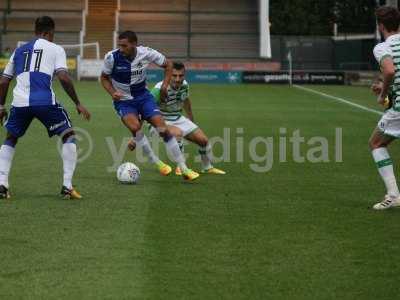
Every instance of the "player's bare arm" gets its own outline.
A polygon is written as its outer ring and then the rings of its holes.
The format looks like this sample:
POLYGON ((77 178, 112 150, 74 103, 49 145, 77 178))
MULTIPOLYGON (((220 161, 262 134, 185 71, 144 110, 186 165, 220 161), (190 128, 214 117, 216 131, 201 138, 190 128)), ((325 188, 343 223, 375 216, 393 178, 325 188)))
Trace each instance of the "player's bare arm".
POLYGON ((7 95, 9 86, 11 79, 3 76, 0 76, 0 124, 3 125, 4 120, 6 120, 8 115, 5 105, 7 95))
POLYGON ((120 100, 123 95, 122 93, 114 89, 114 88, 111 81, 110 76, 104 73, 102 73, 100 79, 101 83, 103 87, 110 95, 114 101, 120 100))
POLYGON ((381 69, 383 80, 381 90, 377 100, 379 104, 383 105, 385 101, 385 99, 388 95, 390 87, 393 81, 395 74, 395 68, 392 57, 387 57, 382 60, 381 65, 381 69))
POLYGON ((371 86, 371 89, 374 94, 374 95, 378 96, 381 93, 383 85, 383 79, 381 75, 381 73, 373 82, 371 86))
POLYGON ((171 81, 173 69, 173 64, 171 60, 167 59, 166 60, 162 66, 161 67, 165 69, 164 75, 164 79, 160 90, 160 100, 164 102, 168 95, 168 87, 171 81))
POLYGON ((187 97, 183 104, 183 108, 188 118, 193 122, 194 122, 193 111, 192 112, 191 100, 188 98, 187 97))
POLYGON ((77 95, 72 81, 69 75, 66 71, 59 71, 58 73, 57 71, 57 76, 63 88, 73 102, 75 103, 78 114, 81 114, 86 120, 90 120, 91 115, 90 114, 88 110, 81 104, 77 95))

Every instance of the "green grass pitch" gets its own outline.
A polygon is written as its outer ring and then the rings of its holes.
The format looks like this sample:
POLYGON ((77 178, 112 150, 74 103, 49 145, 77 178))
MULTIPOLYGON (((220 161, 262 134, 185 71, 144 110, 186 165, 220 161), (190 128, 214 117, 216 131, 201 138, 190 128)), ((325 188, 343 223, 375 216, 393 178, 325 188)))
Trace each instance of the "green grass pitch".
MULTIPOLYGON (((224 127, 231 130, 231 161, 216 164, 229 173, 225 176, 203 176, 194 184, 185 184, 177 176, 161 177, 149 163, 141 163, 142 177, 137 186, 121 185, 107 168, 112 165, 112 158, 105 139, 112 136, 117 146, 129 134, 115 114, 109 98, 97 82, 77 83, 78 94, 94 115, 90 124, 81 120, 57 84, 56 91, 67 109, 75 125, 88 131, 92 137, 94 149, 92 155, 77 167, 74 183, 85 197, 83 201, 65 201, 58 197, 62 175, 62 165, 56 147, 57 138, 48 139, 45 130, 38 121, 34 121, 26 136, 18 143, 10 180, 12 200, 0 202, 0 299, 317 299, 396 299, 400 293, 398 256, 399 250, 400 208, 377 213, 369 208, 384 195, 384 186, 379 177, 367 146, 369 135, 379 119, 378 115, 294 88, 274 85, 191 85, 191 95, 196 121, 209 136, 222 136, 224 127), (329 163, 298 163, 292 160, 290 142, 287 143, 287 162, 278 162, 278 145, 281 128, 286 128, 288 138, 298 128, 306 141, 315 136, 326 137, 329 143, 329 163), (273 138, 274 163, 268 173, 256 173, 249 168, 254 163, 249 153, 249 143, 256 136, 273 138), (343 163, 335 162, 335 128, 342 128, 343 142, 343 163), (244 163, 236 162, 237 151, 234 144, 242 136, 244 147, 244 163), (243 133, 237 133, 236 128, 243 128, 243 133)), ((367 88, 328 86, 314 86, 313 88, 376 109, 375 99, 367 88)), ((399 144, 389 148, 397 168, 400 157, 399 144)), ((260 156, 266 150, 260 143, 255 149, 260 156)), ((125 153, 125 161, 135 161, 132 153, 125 153)), ((187 152, 195 154, 196 146, 186 146, 187 152)), ((189 165, 198 170, 200 165, 189 160, 189 165)), ((303 156, 310 147, 304 144, 301 148, 303 156)), ((221 146, 217 145, 215 153, 221 155, 221 146)))

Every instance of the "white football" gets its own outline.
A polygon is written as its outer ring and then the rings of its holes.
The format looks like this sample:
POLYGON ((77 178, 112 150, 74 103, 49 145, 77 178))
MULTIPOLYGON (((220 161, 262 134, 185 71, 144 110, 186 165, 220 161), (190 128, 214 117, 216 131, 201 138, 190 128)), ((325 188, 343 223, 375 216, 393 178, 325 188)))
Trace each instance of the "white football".
POLYGON ((121 183, 132 184, 136 184, 138 181, 140 177, 140 170, 138 166, 137 166, 133 163, 129 162, 125 162, 118 167, 117 174, 117 178, 121 183))

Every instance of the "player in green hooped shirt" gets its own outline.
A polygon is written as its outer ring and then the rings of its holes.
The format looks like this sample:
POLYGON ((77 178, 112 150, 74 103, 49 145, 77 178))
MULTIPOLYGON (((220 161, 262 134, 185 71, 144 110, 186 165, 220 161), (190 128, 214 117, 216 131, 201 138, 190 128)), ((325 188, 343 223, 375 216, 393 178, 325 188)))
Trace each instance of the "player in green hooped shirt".
MULTIPOLYGON (((202 169, 202 173, 217 174, 225 174, 225 172, 212 166, 211 148, 209 144, 207 136, 204 133, 193 121, 193 113, 191 107, 191 102, 189 98, 189 86, 185 78, 185 67, 183 63, 179 62, 174 62, 171 82, 168 88, 168 97, 163 101, 161 101, 160 90, 162 82, 157 83, 151 92, 156 100, 170 132, 176 137, 182 151, 183 153, 183 138, 196 144, 199 146, 199 153, 201 157, 202 169), (182 115, 185 110, 186 116, 182 115)), ((175 171, 175 175, 181 175, 182 173, 178 166, 175 171)), ((129 147, 130 149, 134 149, 134 141, 131 139, 129 147)), ((150 130, 151 135, 152 134, 156 133, 156 129, 153 126, 150 130)))
MULTIPOLYGON (((185 78, 185 67, 183 63, 179 62, 174 62, 171 82, 168 88, 168 95, 165 101, 160 101, 160 94, 161 82, 157 83, 151 91, 159 106, 162 114, 170 131, 177 139, 183 153, 183 138, 198 145, 202 163, 202 173, 219 174, 225 174, 225 172, 212 166, 211 149, 207 137, 204 133, 193 121, 193 113, 191 107, 191 102, 189 98, 189 86, 185 78), (186 116, 181 113, 185 110, 186 116)), ((181 171, 178 166, 175 172, 177 175, 181 175, 181 171)), ((153 127, 152 132, 156 131, 153 127)))
POLYGON ((377 102, 386 109, 384 113, 373 131, 369 140, 369 144, 371 152, 379 173, 386 187, 386 192, 382 200, 374 205, 372 209, 379 210, 384 210, 393 207, 400 207, 400 193, 395 174, 392 160, 388 150, 388 146, 398 139, 400 139, 400 37, 400 13, 397 7, 382 6, 377 8, 375 13, 379 32, 384 37, 384 42, 377 44, 374 48, 373 53, 379 65, 382 76, 382 82, 373 84, 372 89, 377 97, 377 102))

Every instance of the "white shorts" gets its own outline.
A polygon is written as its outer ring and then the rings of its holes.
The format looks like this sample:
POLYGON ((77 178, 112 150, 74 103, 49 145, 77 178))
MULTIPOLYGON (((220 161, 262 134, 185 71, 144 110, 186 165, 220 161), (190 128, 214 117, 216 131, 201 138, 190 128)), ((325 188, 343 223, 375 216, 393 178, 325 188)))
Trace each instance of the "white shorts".
POLYGON ((400 112, 395 111, 391 109, 390 109, 382 116, 377 125, 380 131, 386 135, 388 135, 396 138, 400 138, 400 112))
MULTIPOLYGON (((165 120, 166 124, 170 126, 174 126, 178 128, 182 131, 184 137, 188 135, 198 129, 198 126, 195 124, 189 119, 184 116, 180 116, 176 121, 169 121, 165 120)), ((156 134, 156 131, 154 127, 151 127, 150 132, 151 136, 152 135, 156 134)))

